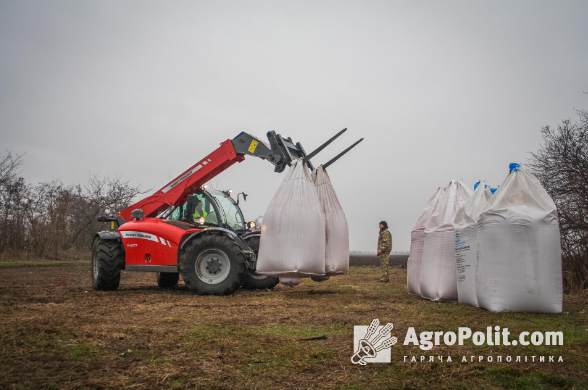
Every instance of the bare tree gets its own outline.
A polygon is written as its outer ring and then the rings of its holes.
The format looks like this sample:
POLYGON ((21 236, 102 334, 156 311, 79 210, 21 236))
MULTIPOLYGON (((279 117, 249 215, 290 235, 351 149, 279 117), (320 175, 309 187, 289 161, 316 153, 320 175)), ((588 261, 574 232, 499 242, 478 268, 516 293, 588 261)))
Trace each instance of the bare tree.
POLYGON ((543 143, 537 153, 531 153, 530 166, 534 173, 554 200, 558 208, 563 257, 564 277, 568 288, 577 289, 583 289, 588 288, 588 112, 584 110, 578 111, 580 119, 578 123, 573 123, 569 120, 564 120, 555 130, 546 125, 542 130, 543 143))
POLYGON ((22 237, 19 236, 19 225, 23 222, 18 217, 21 204, 20 200, 28 188, 22 179, 17 178, 22 164, 22 155, 14 155, 9 150, 6 156, 0 158, 0 252, 4 251, 12 245, 23 245, 22 237))
POLYGON ((13 182, 17 177, 20 173, 19 170, 23 162, 22 159, 22 155, 17 155, 13 156, 12 152, 8 151, 5 157, 0 158, 0 188, 1 188, 13 182))
POLYGON ((22 163, 22 156, 9 153, 0 159, 0 254, 9 253, 19 256, 25 253, 28 257, 58 258, 66 252, 70 255, 83 256, 88 252, 95 232, 105 227, 95 220, 97 216, 105 214, 114 214, 132 203, 135 196, 145 193, 138 187, 132 186, 129 182, 118 177, 113 178, 92 176, 85 185, 68 186, 58 181, 45 182, 34 186, 27 184, 23 178, 18 177, 22 163))
POLYGON ((129 182, 118 177, 112 178, 107 177, 102 178, 94 174, 89 180, 87 184, 83 186, 77 186, 75 190, 75 198, 72 204, 72 210, 71 214, 75 221, 72 233, 71 244, 75 244, 82 233, 95 232, 99 225, 95 220, 99 215, 114 214, 128 206, 137 195, 145 193, 139 186, 132 186, 129 182))

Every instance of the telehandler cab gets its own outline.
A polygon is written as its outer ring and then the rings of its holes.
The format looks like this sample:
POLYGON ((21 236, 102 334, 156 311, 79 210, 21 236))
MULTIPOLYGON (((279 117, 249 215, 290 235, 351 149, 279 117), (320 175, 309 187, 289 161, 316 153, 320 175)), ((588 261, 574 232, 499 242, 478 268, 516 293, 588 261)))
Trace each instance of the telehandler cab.
MULTIPOLYGON (((267 133, 269 146, 244 131, 233 139, 222 142, 219 148, 191 167, 152 195, 120 211, 114 216, 100 216, 97 221, 110 223, 110 230, 97 233, 93 240, 91 261, 92 285, 95 290, 115 290, 119 287, 121 270, 156 272, 158 286, 171 287, 178 284, 180 273, 187 288, 200 295, 229 295, 241 286, 250 289, 272 289, 279 279, 255 273, 261 232, 253 222, 246 224, 237 202, 231 197, 230 192, 207 189, 205 183, 235 163, 243 161, 246 155, 252 155, 266 160, 275 165, 275 172, 281 172, 295 159, 302 158, 313 169, 309 160, 347 129, 344 129, 307 156, 300 142, 294 144, 290 138, 284 138, 272 131, 267 133)), ((361 139, 327 163, 327 167, 362 140, 361 139)))

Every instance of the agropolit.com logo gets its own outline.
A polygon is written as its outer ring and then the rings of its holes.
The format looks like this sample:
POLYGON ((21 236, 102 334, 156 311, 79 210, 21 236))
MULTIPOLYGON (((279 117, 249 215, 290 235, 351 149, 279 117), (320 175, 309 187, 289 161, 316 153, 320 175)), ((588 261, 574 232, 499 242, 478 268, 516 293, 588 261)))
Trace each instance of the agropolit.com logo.
POLYGON ((374 319, 369 326, 354 326, 354 355, 350 358, 353 364, 365 365, 368 363, 391 363, 391 355, 390 350, 391 346, 397 343, 397 337, 391 337, 391 331, 393 328, 393 324, 389 323, 384 326, 379 326, 379 319, 374 319))
MULTIPOLYGON (((404 346, 415 347, 423 351, 431 351, 437 346, 444 345, 449 346, 471 344, 474 348, 480 346, 512 346, 522 348, 546 345, 551 346, 564 346, 564 336, 562 331, 523 331, 518 334, 512 334, 508 329, 497 326, 487 326, 485 332, 480 330, 474 331, 468 327, 458 327, 457 331, 418 331, 413 327, 409 327, 402 343, 404 346)), ((389 323, 381 327, 378 319, 374 319, 370 326, 354 326, 354 353, 350 359, 353 364, 365 365, 369 363, 391 363, 391 347, 399 342, 397 338, 390 335, 394 324, 389 323)), ((553 355, 545 356, 536 356, 537 350, 529 350, 533 355, 522 354, 513 357, 505 350, 501 349, 500 352, 506 352, 505 356, 501 355, 477 356, 441 356, 436 354, 428 356, 422 355, 413 355, 403 356, 403 362, 432 362, 437 361, 453 363, 455 358, 462 363, 479 362, 485 361, 498 364, 504 363, 535 362, 542 363, 563 362, 562 356, 553 355)))

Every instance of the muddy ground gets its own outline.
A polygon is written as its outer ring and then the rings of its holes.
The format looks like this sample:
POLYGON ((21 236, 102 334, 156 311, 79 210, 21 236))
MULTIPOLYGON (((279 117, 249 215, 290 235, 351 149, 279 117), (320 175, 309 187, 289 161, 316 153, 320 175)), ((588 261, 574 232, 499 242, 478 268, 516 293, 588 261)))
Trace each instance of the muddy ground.
POLYGON ((156 286, 154 274, 123 272, 120 290, 112 292, 99 292, 91 290, 89 262, 66 262, 44 266, 42 262, 13 262, 0 265, 0 388, 63 389, 92 388, 110 389, 193 388, 251 389, 288 388, 299 389, 428 388, 588 388, 588 297, 585 293, 565 296, 563 314, 492 313, 455 302, 431 302, 406 293, 406 269, 391 268, 391 284, 378 283, 379 269, 375 267, 352 267, 349 274, 319 284, 305 279, 300 286, 293 288, 278 285, 274 291, 238 291, 233 296, 219 297, 194 296, 181 283, 176 289, 161 289, 156 286), (564 346, 495 347, 467 345, 459 346, 437 346, 429 351, 402 345, 407 329, 456 331, 458 326, 470 326, 473 331, 496 325, 509 328, 512 333, 559 330, 564 332, 564 346), (356 366, 351 363, 354 325, 367 325, 375 318, 394 323, 393 335, 399 337, 399 343, 391 348, 391 363, 356 366), (531 356, 563 356, 560 363, 530 363, 531 356), (497 356, 513 356, 512 363, 496 363, 497 356), (528 356, 529 363, 514 363, 516 356, 528 356), (465 357, 477 356, 474 362, 460 362, 465 357), (479 355, 487 358, 481 362, 476 361, 479 355), (409 362, 415 355, 419 363, 409 362), (492 355, 494 362, 486 361, 492 355))

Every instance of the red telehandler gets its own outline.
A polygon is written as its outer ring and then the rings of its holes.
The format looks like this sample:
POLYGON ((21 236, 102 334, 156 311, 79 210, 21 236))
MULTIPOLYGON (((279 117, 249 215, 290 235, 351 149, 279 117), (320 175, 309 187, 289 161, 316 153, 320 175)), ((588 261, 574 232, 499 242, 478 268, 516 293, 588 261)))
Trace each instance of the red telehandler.
MULTIPOLYGON (((115 216, 100 216, 97 221, 110 223, 110 230, 97 233, 93 241, 91 263, 93 288, 97 290, 115 290, 119 286, 121 270, 156 272, 159 287, 171 287, 178 284, 180 273, 187 288, 200 295, 229 295, 241 286, 250 289, 271 289, 278 283, 278 279, 256 273, 256 258, 260 240, 260 230, 256 229, 253 222, 246 224, 238 204, 230 195, 230 191, 207 189, 205 183, 234 164, 243 161, 246 154, 264 159, 275 165, 275 172, 281 172, 295 159, 302 158, 313 169, 309 160, 347 129, 344 129, 307 156, 300 143, 294 144, 290 138, 284 138, 272 131, 267 133, 269 146, 244 131, 233 139, 221 143, 220 147, 204 158, 152 195, 122 210, 115 216)), ((361 139, 323 166, 328 166, 356 145, 361 139)))

